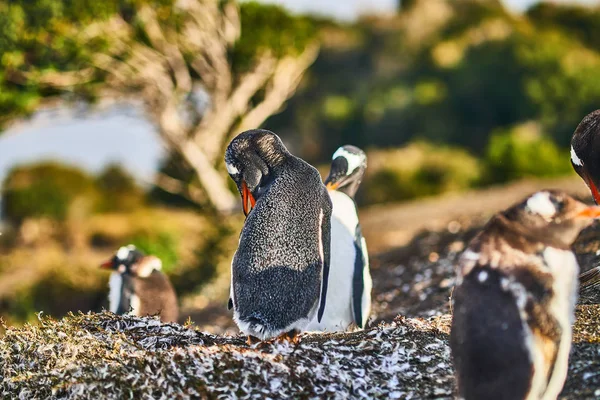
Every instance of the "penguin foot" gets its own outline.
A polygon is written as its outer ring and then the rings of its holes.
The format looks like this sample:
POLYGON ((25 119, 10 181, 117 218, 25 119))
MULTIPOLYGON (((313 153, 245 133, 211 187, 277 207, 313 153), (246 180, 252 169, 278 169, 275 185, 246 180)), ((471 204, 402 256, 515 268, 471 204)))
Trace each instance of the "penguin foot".
POLYGON ((299 331, 295 329, 294 329, 290 331, 282 334, 275 339, 278 341, 286 341, 290 342, 294 344, 298 344, 300 341, 299 331))
POLYGON ((253 336, 249 335, 248 336, 246 342, 250 347, 252 345, 258 343, 262 342, 257 338, 253 336))

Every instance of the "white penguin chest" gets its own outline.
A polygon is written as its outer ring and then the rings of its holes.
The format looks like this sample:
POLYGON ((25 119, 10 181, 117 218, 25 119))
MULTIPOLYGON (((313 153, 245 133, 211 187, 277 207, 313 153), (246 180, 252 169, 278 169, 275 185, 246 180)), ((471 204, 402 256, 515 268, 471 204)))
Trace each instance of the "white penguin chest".
POLYGON ((329 191, 330 198, 331 198, 333 207, 332 212, 332 217, 335 217, 352 235, 354 238, 354 233, 359 222, 354 201, 344 193, 336 191, 329 191))

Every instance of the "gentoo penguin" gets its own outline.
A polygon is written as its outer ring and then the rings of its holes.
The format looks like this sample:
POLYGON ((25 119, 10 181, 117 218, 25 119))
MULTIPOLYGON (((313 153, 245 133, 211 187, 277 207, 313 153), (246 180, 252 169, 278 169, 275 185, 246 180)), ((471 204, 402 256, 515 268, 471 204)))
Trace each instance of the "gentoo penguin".
POLYGON ((572 165, 575 170, 585 182, 589 188, 596 203, 600 205, 600 191, 599 193, 600 183, 600 110, 597 110, 584 117, 574 132, 571 142, 571 161, 572 165))
POLYGON ((288 151, 278 136, 267 130, 251 130, 242 133, 233 139, 226 150, 225 159, 227 170, 239 189, 246 219, 240 235, 238 248, 232 260, 232 275, 229 308, 233 308, 233 318, 242 332, 249 336, 264 340, 280 336, 290 338, 303 331, 315 315, 322 316, 326 300, 330 252, 330 233, 331 201, 316 169, 288 151))
POLYGON ((162 322, 176 322, 178 317, 178 308, 176 294, 167 276, 161 272, 162 264, 159 258, 149 255, 145 255, 133 245, 129 245, 120 248, 112 258, 100 266, 112 270, 109 282, 109 308, 111 312, 120 315, 130 312, 138 316, 159 314, 162 322))
POLYGON ((346 145, 341 147, 333 154, 330 172, 325 182, 327 188, 333 204, 333 209, 331 221, 331 259, 329 284, 324 315, 320 322, 315 319, 308 326, 307 331, 343 331, 351 327, 364 328, 369 316, 371 307, 371 296, 372 282, 369 269, 369 262, 366 244, 361 232, 354 196, 360 184, 367 165, 367 158, 365 152, 354 146, 346 145))
POLYGON ((600 216, 600 206, 589 207, 558 191, 540 191, 493 217, 473 240, 459 259, 456 286, 453 293, 453 314, 450 343, 457 381, 459 397, 466 399, 511 399, 556 399, 562 389, 567 373, 577 291, 578 263, 570 247, 582 229, 591 224, 592 219, 600 216))
MULTIPOLYGON (((600 110, 597 110, 584 117, 574 132, 571 142, 571 164, 580 177, 584 180, 590 191, 596 204, 600 204, 600 110)), ((583 273, 579 277, 580 289, 580 302, 588 304, 596 304, 600 303, 600 267, 597 266, 583 273)))

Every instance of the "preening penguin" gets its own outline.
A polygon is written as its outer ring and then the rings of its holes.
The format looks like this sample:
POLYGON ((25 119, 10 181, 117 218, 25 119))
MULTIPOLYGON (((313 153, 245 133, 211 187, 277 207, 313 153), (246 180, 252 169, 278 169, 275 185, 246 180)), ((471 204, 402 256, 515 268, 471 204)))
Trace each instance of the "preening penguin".
POLYGON ((457 270, 457 282, 453 295, 453 314, 450 343, 460 398, 469 399, 556 399, 562 389, 567 373, 577 291, 577 277, 579 268, 571 246, 581 231, 600 215, 600 207, 589 207, 561 192, 553 191, 541 191, 493 217, 479 234, 474 238, 460 258, 457 270))
POLYGON ((573 135, 571 142, 571 163, 573 167, 589 188, 596 203, 600 205, 600 194, 599 190, 600 180, 600 109, 589 114, 580 122, 573 135))
POLYGON ((329 270, 331 202, 317 170, 288 151, 278 136, 268 130, 250 130, 239 135, 230 142, 225 154, 225 161, 228 172, 237 185, 242 198, 243 209, 247 217, 239 238, 239 245, 232 262, 231 297, 228 305, 234 310, 233 318, 243 333, 263 340, 286 334, 293 335, 304 330, 316 313, 321 318, 325 305, 329 270))
MULTIPOLYGON (((574 132, 571 143, 571 163, 574 169, 587 185, 591 193, 596 204, 600 204, 600 120, 600 110, 597 110, 584 117, 574 132)), ((600 303, 600 267, 596 266, 580 275, 579 279, 580 285, 580 303, 595 304, 600 303)))
POLYGON ((112 258, 100 266, 112 270, 109 283, 109 310, 115 314, 122 315, 130 312, 137 316, 160 314, 161 322, 176 322, 178 317, 178 308, 176 294, 167 276, 161 272, 162 263, 156 256, 145 255, 133 245, 129 245, 120 248, 112 258))
POLYGON ((364 327, 370 314, 372 281, 370 275, 368 254, 366 244, 361 232, 354 196, 360 184, 367 165, 367 158, 365 153, 355 146, 347 145, 339 148, 333 155, 330 172, 325 181, 333 204, 333 211, 331 221, 331 260, 329 284, 324 315, 320 322, 314 319, 306 330, 313 331, 335 331, 346 330, 353 324, 360 328, 364 327))

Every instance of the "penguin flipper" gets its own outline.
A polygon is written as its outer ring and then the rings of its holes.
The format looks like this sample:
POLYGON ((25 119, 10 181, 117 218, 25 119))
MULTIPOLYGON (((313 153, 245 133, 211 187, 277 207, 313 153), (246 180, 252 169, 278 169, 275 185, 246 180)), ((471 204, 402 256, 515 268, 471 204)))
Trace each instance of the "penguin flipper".
POLYGON ((323 269, 321 287, 321 294, 319 307, 317 317, 318 322, 320 323, 324 313, 325 309, 328 285, 330 262, 331 232, 331 219, 332 203, 325 188, 325 205, 322 209, 321 222, 320 220, 321 228, 321 238, 320 238, 323 250, 323 261, 322 259, 323 269))
POLYGON ((354 243, 356 254, 353 274, 352 287, 352 304, 355 323, 361 330, 365 326, 368 315, 368 307, 363 311, 363 297, 366 295, 365 290, 365 283, 364 279, 365 269, 368 269, 368 254, 366 248, 366 244, 362 234, 360 224, 356 226, 354 243))

